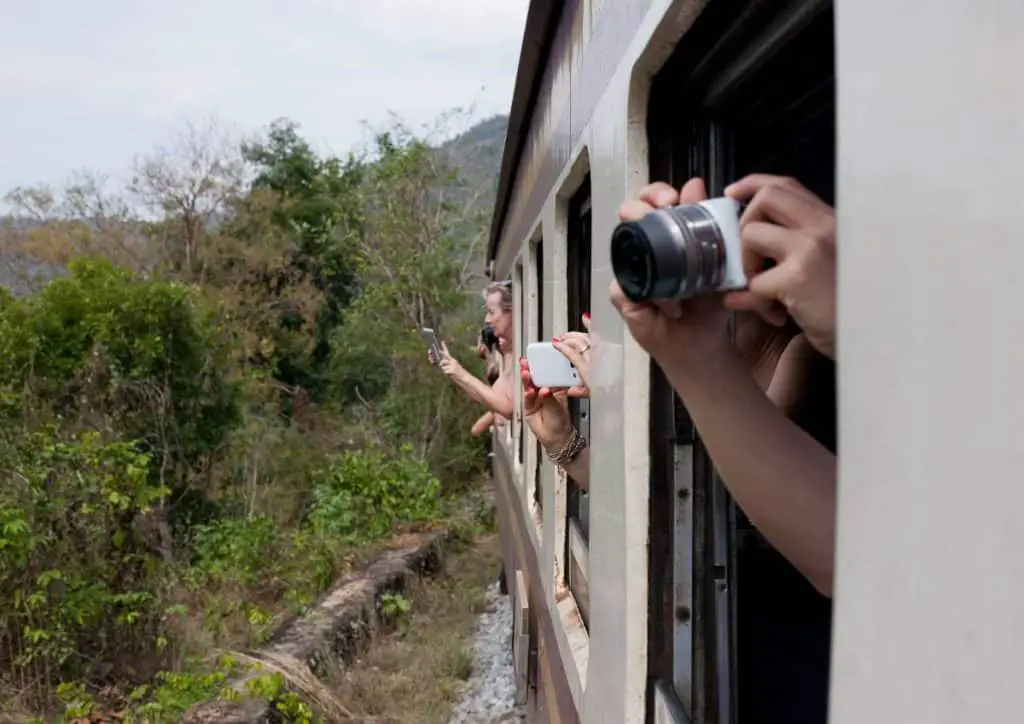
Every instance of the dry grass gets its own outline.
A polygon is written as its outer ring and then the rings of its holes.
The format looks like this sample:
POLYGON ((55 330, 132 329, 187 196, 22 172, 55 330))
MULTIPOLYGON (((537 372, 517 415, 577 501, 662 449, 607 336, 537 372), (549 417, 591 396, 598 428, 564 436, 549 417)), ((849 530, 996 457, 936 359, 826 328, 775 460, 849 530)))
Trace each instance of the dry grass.
POLYGON ((395 630, 377 637, 365 652, 331 683, 334 696, 345 704, 355 721, 378 724, 445 724, 461 692, 461 685, 471 673, 473 635, 476 618, 484 610, 486 587, 495 581, 500 569, 499 544, 495 533, 476 536, 472 545, 447 556, 443 575, 414 584, 405 594, 412 603, 411 611, 400 620, 395 630))

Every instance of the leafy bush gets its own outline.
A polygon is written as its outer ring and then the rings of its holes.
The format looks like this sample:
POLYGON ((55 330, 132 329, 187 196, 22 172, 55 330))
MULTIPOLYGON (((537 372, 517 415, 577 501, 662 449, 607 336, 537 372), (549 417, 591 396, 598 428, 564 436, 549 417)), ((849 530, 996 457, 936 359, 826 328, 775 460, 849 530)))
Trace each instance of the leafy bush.
POLYGON ((89 677, 104 660, 117 660, 147 639, 156 598, 147 566, 149 554, 143 529, 148 513, 165 497, 166 489, 151 482, 148 456, 137 452, 131 443, 104 443, 95 432, 65 443, 50 433, 35 433, 21 450, 7 451, 0 465, 5 472, 0 490, 0 587, 0 650, 12 652, 13 662, 36 687, 45 686, 49 677, 89 677))
POLYGON ((70 275, 50 281, 38 295, 0 306, 0 390, 32 392, 21 398, 25 415, 51 412, 86 428, 109 429, 124 439, 132 440, 160 458, 152 473, 171 484, 213 452, 237 419, 236 393, 219 364, 214 336, 204 315, 194 306, 189 288, 176 282, 140 280, 102 260, 83 258, 70 262, 70 275))
POLYGON ((197 526, 193 529, 193 545, 198 558, 196 566, 216 578, 232 577, 244 585, 255 585, 265 577, 268 566, 273 566, 278 557, 280 545, 278 529, 275 522, 266 515, 245 519, 222 519, 209 524, 197 526))
POLYGON ((318 475, 314 503, 308 519, 315 530, 356 541, 377 538, 391 531, 396 522, 420 522, 437 518, 440 513, 440 481, 432 474, 424 461, 414 456, 411 446, 403 446, 397 456, 388 456, 375 448, 348 452, 335 457, 327 468, 318 475))

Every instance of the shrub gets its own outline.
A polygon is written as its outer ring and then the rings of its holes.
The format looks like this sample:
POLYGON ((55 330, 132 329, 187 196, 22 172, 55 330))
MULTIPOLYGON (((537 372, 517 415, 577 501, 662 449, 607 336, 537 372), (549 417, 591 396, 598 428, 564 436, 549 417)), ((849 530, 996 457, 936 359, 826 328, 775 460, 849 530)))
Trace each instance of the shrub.
POLYGON ((377 538, 390 532, 396 523, 427 521, 440 515, 440 481, 432 475, 427 464, 414 456, 411 446, 403 446, 397 455, 389 456, 375 448, 347 452, 335 457, 326 468, 317 475, 313 506, 309 514, 309 522, 316 531, 341 536, 353 541, 377 538))
POLYGON ((132 441, 161 459, 151 472, 172 484, 181 480, 221 443, 238 418, 236 393, 221 366, 209 321, 194 305, 190 288, 176 282, 140 280, 104 261, 82 258, 70 263, 71 275, 52 280, 40 293, 21 301, 0 305, 0 391, 33 391, 21 400, 26 412, 53 413, 82 427, 107 430, 132 441))
POLYGON ((0 650, 12 653, 13 661, 41 698, 55 679, 89 678, 100 661, 107 671, 138 645, 149 645, 155 597, 147 563, 150 555, 144 533, 147 514, 163 499, 166 489, 150 481, 148 456, 139 453, 131 443, 105 443, 94 432, 68 442, 58 440, 52 430, 32 435, 23 448, 6 452, 0 466, 6 472, 0 490, 0 592, 0 650))

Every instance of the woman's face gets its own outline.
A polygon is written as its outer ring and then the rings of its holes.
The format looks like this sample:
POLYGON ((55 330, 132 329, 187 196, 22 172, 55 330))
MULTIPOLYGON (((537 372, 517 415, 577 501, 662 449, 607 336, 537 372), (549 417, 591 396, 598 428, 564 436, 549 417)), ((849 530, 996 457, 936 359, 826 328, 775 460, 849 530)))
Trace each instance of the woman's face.
POLYGON ((502 296, 500 292, 495 292, 487 296, 485 303, 486 312, 485 315, 485 322, 490 324, 499 338, 511 342, 513 325, 511 311, 502 311, 501 299, 502 296))

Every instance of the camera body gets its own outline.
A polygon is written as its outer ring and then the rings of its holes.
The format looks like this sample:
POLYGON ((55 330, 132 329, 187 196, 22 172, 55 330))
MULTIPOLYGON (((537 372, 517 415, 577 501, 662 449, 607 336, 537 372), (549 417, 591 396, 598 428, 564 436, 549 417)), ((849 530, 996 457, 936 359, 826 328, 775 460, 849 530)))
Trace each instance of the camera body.
POLYGON ((739 223, 742 207, 738 201, 724 196, 691 204, 655 210, 638 220, 620 223, 612 233, 611 256, 614 274, 624 294, 633 301, 680 300, 702 294, 746 288, 748 281, 743 270, 739 223))
POLYGON ((481 331, 481 341, 486 346, 489 351, 493 351, 499 344, 499 339, 491 324, 485 324, 481 331))

